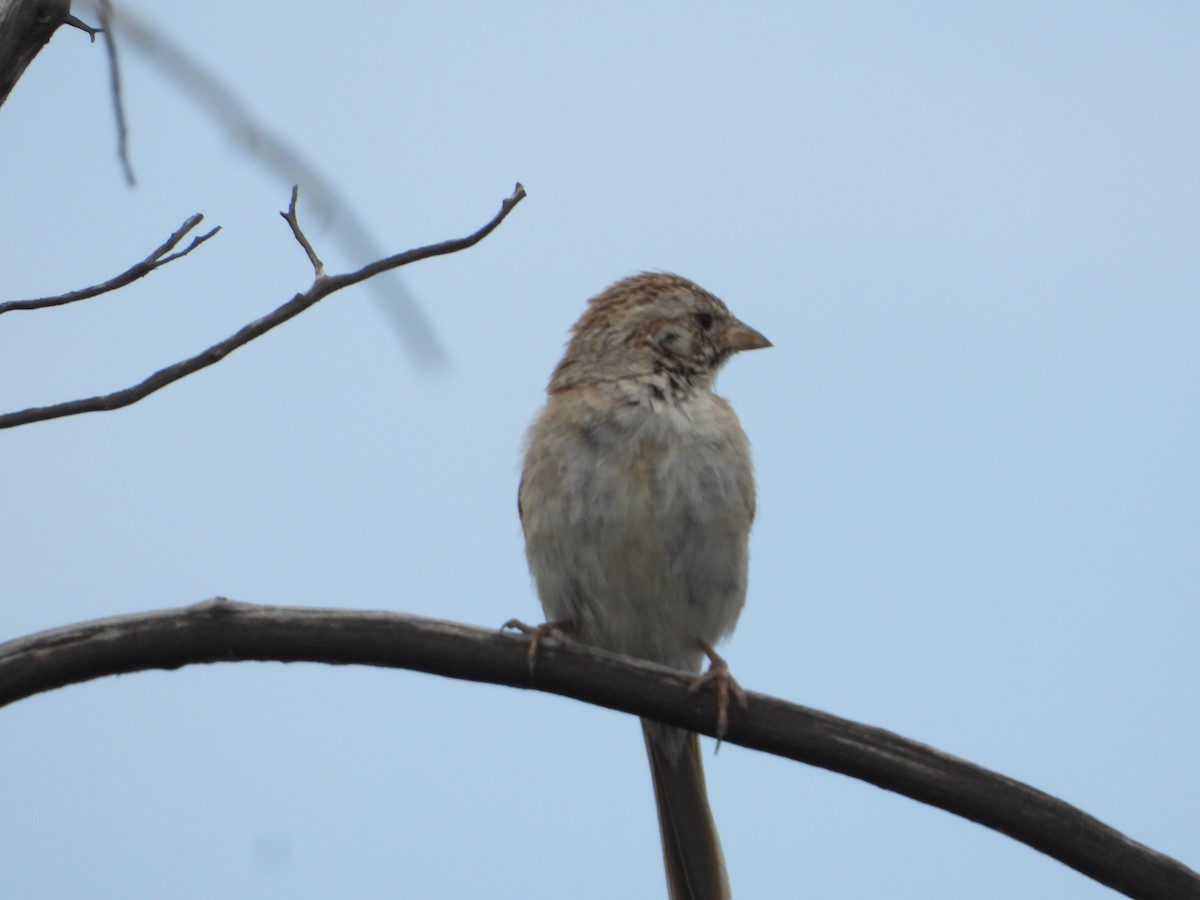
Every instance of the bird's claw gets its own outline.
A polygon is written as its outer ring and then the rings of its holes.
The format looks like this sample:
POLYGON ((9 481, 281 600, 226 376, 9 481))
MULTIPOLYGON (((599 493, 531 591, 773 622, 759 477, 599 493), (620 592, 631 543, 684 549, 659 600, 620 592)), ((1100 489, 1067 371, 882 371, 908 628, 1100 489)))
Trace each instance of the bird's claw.
POLYGON ((501 630, 515 630, 531 638, 527 652, 528 665, 531 675, 535 669, 538 650, 543 639, 548 636, 558 640, 565 640, 571 629, 571 623, 565 620, 546 622, 537 626, 531 626, 515 618, 507 621, 501 626, 501 630))
POLYGON ((731 674, 727 662, 706 642, 700 640, 699 645, 710 661, 709 669, 694 680, 689 687, 689 694, 693 694, 712 684, 716 692, 717 714, 716 738, 718 751, 727 729, 729 701, 731 693, 741 710, 748 709, 749 703, 745 692, 731 674))

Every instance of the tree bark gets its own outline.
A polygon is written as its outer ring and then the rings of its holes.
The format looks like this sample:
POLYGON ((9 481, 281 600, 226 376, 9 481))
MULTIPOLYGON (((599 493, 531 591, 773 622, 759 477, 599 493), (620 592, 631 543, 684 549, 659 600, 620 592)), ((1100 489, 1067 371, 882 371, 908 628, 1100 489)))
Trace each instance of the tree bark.
POLYGON ((70 0, 0 0, 0 106, 4 103, 12 89, 29 64, 45 45, 59 26, 65 22, 70 14, 70 0))

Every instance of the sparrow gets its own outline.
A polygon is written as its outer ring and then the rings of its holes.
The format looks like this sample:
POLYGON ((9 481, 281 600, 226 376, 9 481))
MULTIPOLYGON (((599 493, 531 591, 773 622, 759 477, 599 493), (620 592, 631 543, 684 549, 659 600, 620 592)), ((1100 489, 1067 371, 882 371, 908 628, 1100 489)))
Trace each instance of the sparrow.
MULTIPOLYGON (((745 601, 748 566, 748 539, 755 512, 755 490, 749 442, 731 405, 713 391, 719 370, 736 352, 772 346, 765 336, 734 317, 722 301, 693 282, 669 273, 642 273, 617 282, 589 301, 548 384, 547 402, 528 430, 518 502, 528 563, 548 623, 543 628, 599 648, 698 673, 707 655, 712 667, 693 686, 716 680, 721 717, 732 681, 724 661, 711 648, 732 632, 745 601)), ((717 828, 709 806, 697 734, 644 719, 642 725, 652 775, 670 900, 713 900, 731 895, 717 828)))

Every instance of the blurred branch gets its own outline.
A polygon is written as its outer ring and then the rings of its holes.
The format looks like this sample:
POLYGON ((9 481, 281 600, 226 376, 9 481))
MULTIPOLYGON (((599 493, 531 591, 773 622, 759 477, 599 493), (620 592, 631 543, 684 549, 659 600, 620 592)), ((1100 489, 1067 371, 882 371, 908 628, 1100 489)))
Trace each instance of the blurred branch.
POLYGON ((307 292, 298 294, 269 314, 247 325, 232 335, 192 357, 157 371, 136 385, 110 394, 0 415, 0 429, 72 415, 123 408, 194 372, 218 362, 233 351, 299 314, 334 292, 366 280, 384 272, 418 261, 459 251, 473 246, 493 231, 527 194, 519 182, 511 195, 502 202, 500 210, 483 226, 468 236, 410 250, 373 262, 351 273, 333 276, 319 275, 307 292))
POLYGON ((203 215, 198 213, 190 217, 161 245, 142 261, 108 281, 86 288, 51 297, 23 300, 0 302, 0 314, 15 310, 31 310, 59 306, 96 296, 125 286, 143 277, 158 268, 176 259, 185 256, 220 230, 219 226, 202 235, 196 236, 188 247, 180 251, 166 255, 193 229, 203 220, 203 215))
MULTIPOLYGON (((0 644, 0 706, 63 686, 106 676, 204 663, 247 661, 309 662, 402 668, 461 679, 544 691, 713 735, 717 713, 711 693, 689 694, 693 675, 571 643, 547 640, 540 645, 536 674, 528 665, 527 638, 452 623, 387 612, 261 606, 218 599, 187 607, 109 618, 63 627, 0 644)), ((724 740, 854 777, 968 819, 1009 836, 1126 895, 1147 900, 1183 900, 1200 896, 1200 874, 1130 839, 1073 806, 1026 785, 898 735, 752 692, 748 710, 733 708, 724 740)))
MULTIPOLYGON (((376 259, 385 253, 358 214, 327 179, 284 140, 267 128, 213 72, 159 29, 121 7, 112 10, 108 27, 117 31, 125 45, 139 51, 207 112, 225 131, 232 142, 288 184, 305 184, 306 197, 320 216, 334 222, 334 234, 355 260, 376 259)), ((439 364, 446 359, 439 340, 416 301, 398 275, 372 282, 382 303, 382 309, 409 352, 423 365, 439 364)), ((92 5, 98 9, 107 0, 92 0, 92 5)))
POLYGON ((70 13, 70 0, 0 0, 0 106, 4 102, 24 71, 49 40, 58 27, 73 18, 70 13))

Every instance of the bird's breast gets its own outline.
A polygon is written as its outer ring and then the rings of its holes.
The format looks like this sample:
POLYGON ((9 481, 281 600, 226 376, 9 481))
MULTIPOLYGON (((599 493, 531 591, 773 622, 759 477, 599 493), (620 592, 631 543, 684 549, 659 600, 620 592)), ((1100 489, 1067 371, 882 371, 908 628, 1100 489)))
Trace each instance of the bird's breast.
POLYGON ((753 484, 745 438, 725 402, 710 394, 690 402, 599 404, 600 408, 556 408, 553 400, 533 427, 522 480, 521 499, 528 557, 548 618, 573 620, 581 639, 602 647, 678 666, 699 667, 698 638, 713 644, 731 630, 744 599, 748 532, 753 509, 753 484))

